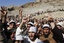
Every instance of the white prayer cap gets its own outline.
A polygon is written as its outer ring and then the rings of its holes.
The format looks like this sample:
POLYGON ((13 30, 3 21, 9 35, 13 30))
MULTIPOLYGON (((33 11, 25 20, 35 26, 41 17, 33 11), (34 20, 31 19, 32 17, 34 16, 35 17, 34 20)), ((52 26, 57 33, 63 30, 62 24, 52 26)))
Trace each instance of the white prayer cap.
POLYGON ((11 21, 6 24, 8 25, 13 22, 14 23, 16 22, 13 20, 9 20, 11 21))
POLYGON ((49 27, 47 28, 51 27, 47 24, 45 24, 44 23, 43 28, 45 27, 49 27))
POLYGON ((19 22, 18 22, 17 25, 21 23, 19 22))
POLYGON ((9 20, 11 21, 6 24, 8 25, 12 22, 16 23, 15 22, 14 20, 9 20))
POLYGON ((64 22, 58 22, 57 25, 59 25, 64 28, 64 22))
POLYGON ((35 24, 31 22, 27 22, 29 23, 28 24, 33 25, 35 24))
POLYGON ((30 27, 29 32, 33 32, 36 33, 36 29, 37 31, 36 27, 30 27))
POLYGON ((16 22, 13 20, 11 20, 10 23, 12 22, 16 22))
POLYGON ((61 26, 62 24, 62 22, 59 22, 56 24, 61 26))

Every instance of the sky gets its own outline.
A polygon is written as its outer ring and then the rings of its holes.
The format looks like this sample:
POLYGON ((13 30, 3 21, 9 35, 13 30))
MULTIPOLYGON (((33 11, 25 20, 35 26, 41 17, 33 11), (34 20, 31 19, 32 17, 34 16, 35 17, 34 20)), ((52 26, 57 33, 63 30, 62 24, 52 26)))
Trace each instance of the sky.
POLYGON ((0 0, 0 6, 6 6, 15 5, 16 6, 25 4, 29 2, 34 2, 36 0, 0 0))

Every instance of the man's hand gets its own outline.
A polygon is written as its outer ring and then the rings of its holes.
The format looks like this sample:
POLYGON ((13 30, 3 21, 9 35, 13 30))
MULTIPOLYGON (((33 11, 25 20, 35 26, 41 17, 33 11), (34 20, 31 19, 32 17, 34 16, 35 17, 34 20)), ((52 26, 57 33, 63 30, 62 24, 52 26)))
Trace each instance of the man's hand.
POLYGON ((22 23, 26 23, 27 21, 27 17, 23 17, 22 22, 22 23))
POLYGON ((23 11, 21 7, 19 9, 19 13, 23 13, 21 12, 23 11))
POLYGON ((21 7, 19 9, 19 17, 21 20, 22 16, 22 11, 23 11, 21 7))
POLYGON ((3 11, 4 15, 3 13, 4 16, 7 15, 7 11, 3 11))
POLYGON ((3 15, 3 16, 7 15, 7 8, 3 6, 1 6, 2 11, 3 15))
POLYGON ((52 21, 50 24, 52 28, 53 30, 55 26, 55 25, 54 21, 53 23, 52 21))
POLYGON ((27 22, 27 18, 25 17, 23 17, 22 20, 21 24, 19 26, 20 29, 22 29, 22 25, 26 23, 27 22))
POLYGON ((27 17, 30 17, 32 15, 30 14, 29 13, 27 17))

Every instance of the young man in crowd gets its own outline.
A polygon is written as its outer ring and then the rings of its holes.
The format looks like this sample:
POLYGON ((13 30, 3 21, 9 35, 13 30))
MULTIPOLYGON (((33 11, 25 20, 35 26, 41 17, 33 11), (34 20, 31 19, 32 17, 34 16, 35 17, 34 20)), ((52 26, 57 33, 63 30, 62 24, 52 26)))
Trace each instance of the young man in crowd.
MULTIPOLYGON (((51 32, 52 30, 54 40, 58 43, 64 43, 63 35, 62 34, 62 30, 61 32, 60 27, 57 26, 59 25, 55 25, 58 23, 57 21, 55 22, 53 17, 51 16, 52 17, 48 16, 49 20, 48 18, 48 23, 51 27, 51 32)), ((64 23, 59 23, 61 24, 63 24, 64 23)), ((60 22, 60 21, 59 20, 59 22, 60 22)), ((64 25, 62 25, 62 26, 63 26, 64 25)), ((61 26, 61 28, 62 28, 62 27, 61 26)))
POLYGON ((42 30, 43 34, 43 35, 40 36, 40 40, 41 40, 45 43, 56 43, 56 42, 53 37, 53 33, 52 33, 49 25, 48 24, 44 24, 43 27, 43 32, 42 30))
POLYGON ((2 21, 1 17, 2 19, 1 15, 2 17, 2 12, 0 10, 0 43, 3 43, 3 38, 4 38, 2 34, 3 30, 2 29, 2 21))
POLYGON ((30 27, 29 31, 28 32, 28 36, 26 37, 24 37, 24 43, 44 43, 36 37, 36 31, 37 31, 36 27, 30 27))
POLYGON ((16 33, 16 37, 15 35, 16 39, 16 42, 14 43, 44 43, 42 42, 37 38, 36 37, 36 31, 37 31, 36 27, 30 27, 28 31, 28 36, 22 36, 21 32, 22 33, 23 32, 22 25, 26 23, 27 19, 26 21, 26 18, 23 18, 21 23, 19 27, 17 28, 16 33))
MULTIPOLYGON (((50 22, 51 28, 52 26, 51 30, 53 34, 53 37, 57 43, 64 43, 64 41, 61 29, 63 27, 60 27, 57 23, 53 22, 50 22)), ((64 23, 59 23, 62 24, 64 23)))
POLYGON ((6 41, 7 37, 6 39, 7 31, 6 26, 7 26, 6 22, 7 10, 5 8, 1 7, 0 14, 0 43, 7 43, 6 41), (4 30, 3 31, 3 29, 4 29, 4 30))

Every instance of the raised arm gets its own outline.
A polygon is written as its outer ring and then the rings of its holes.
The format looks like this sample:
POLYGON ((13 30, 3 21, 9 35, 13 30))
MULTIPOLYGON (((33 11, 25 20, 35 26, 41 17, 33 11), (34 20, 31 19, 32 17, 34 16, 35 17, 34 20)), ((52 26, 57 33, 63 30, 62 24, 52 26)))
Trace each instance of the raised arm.
POLYGON ((27 20, 26 19, 28 18, 24 17, 22 20, 22 21, 19 26, 20 29, 22 29, 22 27, 26 22, 27 20))
POLYGON ((22 17, 22 11, 23 11, 21 7, 19 9, 19 19, 23 18, 22 17))

